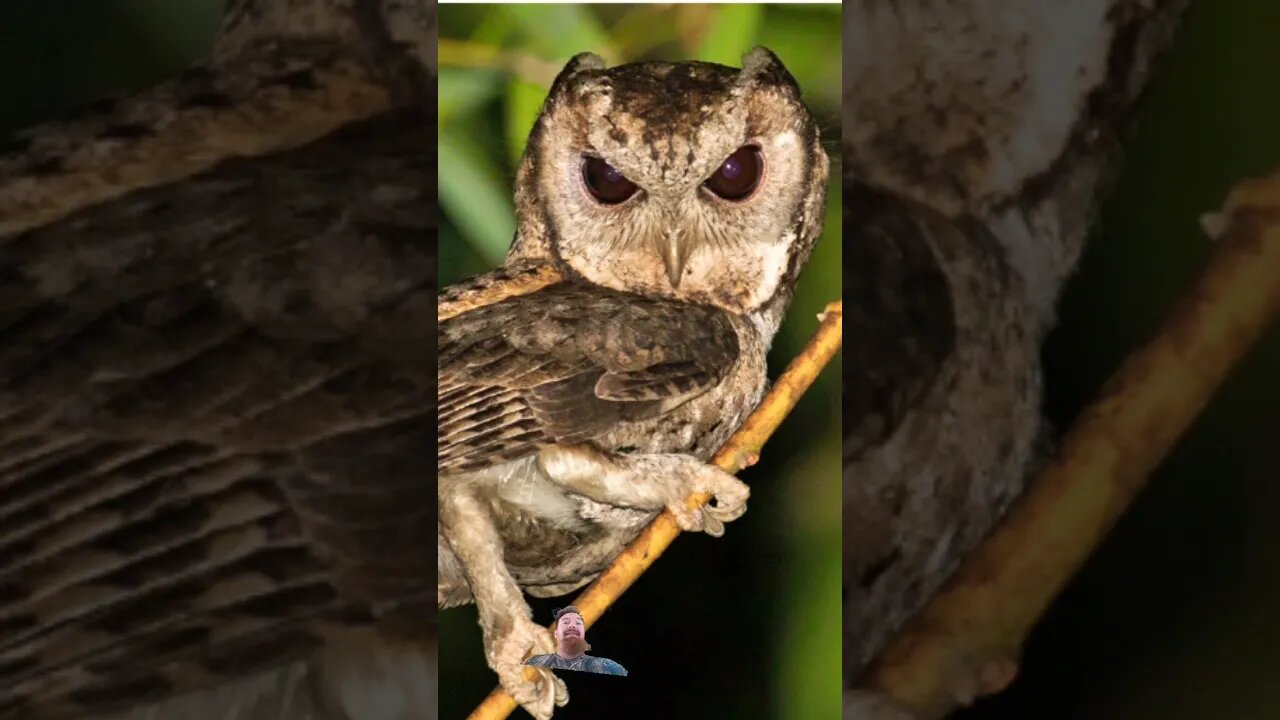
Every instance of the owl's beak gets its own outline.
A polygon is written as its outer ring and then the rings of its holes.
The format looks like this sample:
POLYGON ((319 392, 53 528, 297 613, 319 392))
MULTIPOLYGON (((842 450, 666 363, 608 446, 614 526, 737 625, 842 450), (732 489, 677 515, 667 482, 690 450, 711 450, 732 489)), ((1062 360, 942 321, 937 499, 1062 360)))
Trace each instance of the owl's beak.
POLYGON ((681 234, 679 230, 672 230, 659 238, 657 250, 663 260, 668 278, 673 289, 678 288, 691 250, 689 243, 681 242, 681 234))

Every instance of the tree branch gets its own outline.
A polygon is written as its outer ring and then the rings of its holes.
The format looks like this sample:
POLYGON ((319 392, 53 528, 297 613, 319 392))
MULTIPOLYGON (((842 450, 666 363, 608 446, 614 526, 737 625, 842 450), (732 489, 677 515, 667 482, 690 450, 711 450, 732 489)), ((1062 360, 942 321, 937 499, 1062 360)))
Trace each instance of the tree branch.
POLYGON ((47 123, 22 132, 0 150, 0 238, 52 223, 82 209, 121 197, 135 190, 176 183, 232 158, 261 156, 305 146, 340 128, 402 106, 424 103, 435 61, 435 5, 398 0, 350 6, 340 0, 238 0, 230 5, 209 63, 193 67, 177 77, 130 98, 98 102, 69 119, 47 123))
POLYGON ((258 60, 214 73, 196 69, 142 94, 72 120, 37 126, 19 138, 21 152, 0 156, 0 237, 45 225, 86 207, 117 198, 134 190, 171 183, 194 175, 234 156, 255 156, 302 146, 352 122, 365 119, 390 108, 388 93, 361 64, 342 57, 315 67, 293 56, 258 60))
MULTIPOLYGON (((726 472, 735 473, 755 463, 764 444, 794 407, 800 398, 840 348, 842 337, 842 301, 836 301, 828 305, 821 317, 822 323, 806 347, 791 363, 756 409, 712 458, 712 463, 726 472)), ((681 532, 671 511, 663 511, 572 604, 580 610, 588 628, 656 561, 681 532)), ((473 711, 467 720, 503 720, 516 708, 516 703, 503 689, 497 688, 473 711)), ((700 508, 712 499, 709 494, 696 494, 687 499, 686 504, 690 509, 700 508)), ((525 668, 525 678, 531 682, 537 679, 537 669, 525 668)))
POLYGON ((1200 279, 1180 300, 1158 336, 1128 358, 1062 443, 1061 450, 1005 520, 918 615, 909 622, 864 678, 864 687, 889 697, 921 719, 939 718, 975 697, 1001 691, 1014 677, 1019 650, 1033 626, 1140 491, 1154 469, 1208 402, 1219 385, 1280 311, 1280 174, 1279 170, 1268 178, 1241 183, 1231 194, 1221 215, 1206 225, 1223 229, 1220 242, 1200 279))
POLYGON ((438 57, 440 65, 447 67, 493 69, 510 73, 524 80, 548 88, 564 65, 542 59, 532 54, 515 50, 508 50, 494 46, 448 38, 444 38, 439 41, 438 57))

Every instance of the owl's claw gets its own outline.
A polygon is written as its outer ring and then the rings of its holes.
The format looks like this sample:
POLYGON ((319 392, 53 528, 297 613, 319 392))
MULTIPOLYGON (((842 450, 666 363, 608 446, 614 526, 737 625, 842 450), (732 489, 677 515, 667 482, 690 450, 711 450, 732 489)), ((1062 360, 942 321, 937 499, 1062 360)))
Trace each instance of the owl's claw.
POLYGON ((737 519, 745 513, 750 492, 749 487, 732 475, 708 464, 682 496, 668 503, 667 507, 673 514, 680 528, 687 532, 705 532, 713 537, 721 537, 724 533, 724 524, 737 519), (712 501, 695 510, 687 508, 685 497, 697 493, 708 493, 714 496, 712 501))
POLYGON ((498 675, 502 686, 516 702, 538 720, 550 720, 555 706, 564 706, 568 701, 567 686, 547 668, 535 668, 540 678, 531 683, 524 679, 525 666, 522 661, 529 656, 554 652, 555 645, 549 630, 526 619, 517 617, 510 631, 495 639, 489 648, 490 665, 498 675))

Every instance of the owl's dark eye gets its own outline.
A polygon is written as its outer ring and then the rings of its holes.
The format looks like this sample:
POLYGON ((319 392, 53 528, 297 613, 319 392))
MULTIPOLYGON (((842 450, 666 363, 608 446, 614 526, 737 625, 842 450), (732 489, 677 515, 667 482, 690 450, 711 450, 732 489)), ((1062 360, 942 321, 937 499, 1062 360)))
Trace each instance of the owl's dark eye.
POLYGON ((598 202, 608 205, 618 204, 627 200, 637 192, 638 187, 628 179, 618 170, 599 157, 583 156, 583 177, 586 188, 598 202))
POLYGON ((764 161, 760 148, 754 145, 747 145, 740 148, 729 157, 704 184, 712 192, 723 199, 736 201, 746 199, 756 190, 763 175, 764 161))

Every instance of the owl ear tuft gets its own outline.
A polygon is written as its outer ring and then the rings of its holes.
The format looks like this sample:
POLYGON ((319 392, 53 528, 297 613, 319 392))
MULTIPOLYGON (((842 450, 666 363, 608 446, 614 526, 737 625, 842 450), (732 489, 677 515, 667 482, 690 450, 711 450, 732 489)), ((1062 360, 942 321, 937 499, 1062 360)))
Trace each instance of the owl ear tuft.
POLYGON ((744 56, 742 64, 742 75, 743 81, 761 84, 784 86, 798 88, 796 81, 777 56, 767 48, 762 46, 756 46, 744 56))
POLYGON ((570 82, 578 75, 583 72, 604 70, 606 64, 601 56, 588 52, 582 52, 571 58, 557 76, 552 84, 551 91, 552 95, 570 82))

